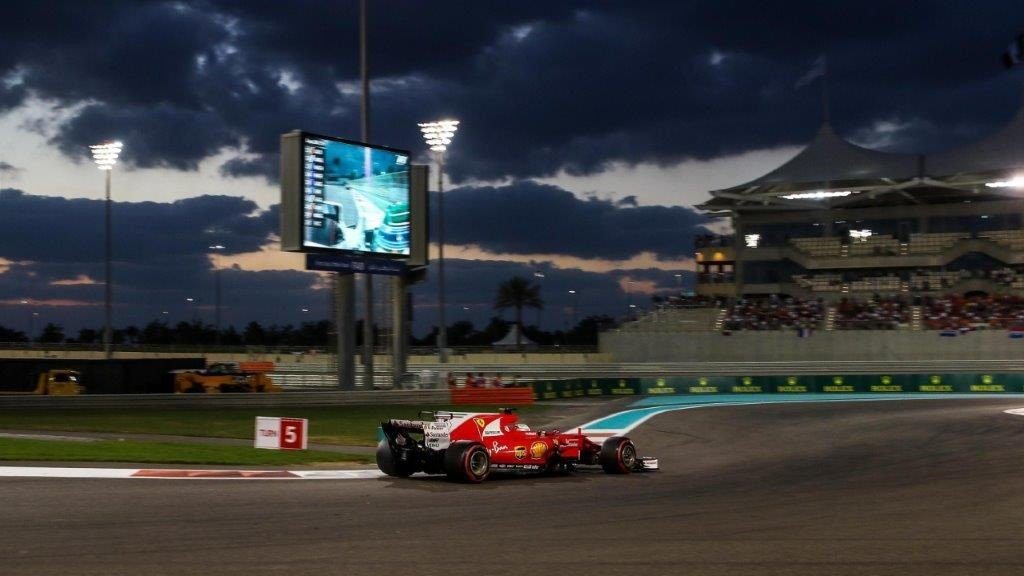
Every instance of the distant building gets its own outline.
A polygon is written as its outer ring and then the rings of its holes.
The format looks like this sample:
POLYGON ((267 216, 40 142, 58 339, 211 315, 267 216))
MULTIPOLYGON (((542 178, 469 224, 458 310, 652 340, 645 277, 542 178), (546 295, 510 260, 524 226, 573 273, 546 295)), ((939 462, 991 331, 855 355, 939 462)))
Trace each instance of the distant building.
POLYGON ((697 239, 698 295, 734 297, 776 294, 829 301, 877 295, 1024 294, 1024 107, 1002 130, 970 145, 930 156, 885 153, 856 146, 837 135, 827 121, 803 151, 774 171, 745 184, 710 192, 712 198, 698 207, 708 213, 731 217, 734 233, 727 237, 703 237, 697 239))

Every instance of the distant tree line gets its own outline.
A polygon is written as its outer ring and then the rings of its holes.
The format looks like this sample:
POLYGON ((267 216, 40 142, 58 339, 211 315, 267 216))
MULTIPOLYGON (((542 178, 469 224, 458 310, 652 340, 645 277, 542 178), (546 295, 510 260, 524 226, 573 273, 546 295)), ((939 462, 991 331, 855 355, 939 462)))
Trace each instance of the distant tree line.
MULTIPOLYGON (((218 331, 216 327, 197 320, 172 325, 160 320, 155 320, 141 328, 133 326, 114 330, 113 339, 115 345, 189 345, 329 347, 331 343, 330 325, 328 321, 305 322, 297 326, 289 324, 264 326, 257 322, 250 322, 240 331, 233 326, 218 331)), ((523 325, 523 308, 543 309, 544 305, 539 286, 527 278, 517 276, 499 284, 493 307, 499 311, 511 309, 515 315, 513 323, 495 316, 481 330, 468 321, 459 321, 446 327, 448 346, 490 346, 505 337, 513 326, 518 326, 517 347, 522 336, 539 345, 597 345, 599 332, 614 327, 615 320, 607 315, 587 316, 568 330, 545 331, 536 326, 523 325)), ((34 342, 57 343, 102 344, 102 329, 82 328, 76 336, 67 336, 60 325, 48 323, 34 342)), ((0 342, 26 342, 30 339, 24 333, 0 326, 0 342)), ((423 338, 411 337, 411 346, 436 346, 439 328, 435 327, 423 338)), ((362 320, 356 322, 356 345, 362 345, 362 320)), ((382 345, 381 330, 377 326, 375 342, 382 345)))
MULTIPOLYGON (((327 320, 296 324, 262 326, 259 322, 250 322, 241 331, 232 326, 218 332, 214 326, 197 321, 172 324, 160 321, 153 321, 140 328, 136 326, 115 329, 113 335, 115 345, 149 345, 164 346, 179 345, 274 346, 325 348, 331 344, 330 324, 327 320)), ((598 332, 613 326, 614 320, 607 316, 591 316, 584 319, 570 330, 545 331, 533 326, 524 326, 522 332, 525 337, 540 345, 596 345, 598 332)), ((458 321, 448 326, 448 346, 489 346, 503 338, 514 323, 494 316, 486 326, 478 328, 470 321, 458 321)), ((77 344, 98 345, 102 343, 102 328, 83 328, 73 335, 67 335, 60 324, 47 323, 32 342, 44 344, 77 344)), ((28 343, 29 339, 24 332, 0 326, 0 342, 28 343)), ((436 327, 421 338, 411 337, 410 344, 414 346, 435 346, 438 331, 436 327)), ((357 321, 356 344, 362 345, 362 322, 357 321)), ((378 328, 376 340, 379 346, 387 336, 378 328)))

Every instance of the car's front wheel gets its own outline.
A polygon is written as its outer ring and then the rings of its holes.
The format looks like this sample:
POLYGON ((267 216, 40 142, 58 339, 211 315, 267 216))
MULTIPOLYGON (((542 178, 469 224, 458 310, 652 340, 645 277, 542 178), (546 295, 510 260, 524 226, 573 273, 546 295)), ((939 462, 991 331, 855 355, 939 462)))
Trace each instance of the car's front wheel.
POLYGON ((599 455, 599 462, 602 468, 606 473, 613 474, 629 474, 634 470, 637 460, 636 449, 632 441, 625 437, 610 437, 603 442, 599 455))
POLYGON ((477 442, 459 441, 452 444, 446 449, 444 459, 444 470, 449 479, 463 482, 478 483, 486 479, 490 471, 490 457, 485 447, 477 442))

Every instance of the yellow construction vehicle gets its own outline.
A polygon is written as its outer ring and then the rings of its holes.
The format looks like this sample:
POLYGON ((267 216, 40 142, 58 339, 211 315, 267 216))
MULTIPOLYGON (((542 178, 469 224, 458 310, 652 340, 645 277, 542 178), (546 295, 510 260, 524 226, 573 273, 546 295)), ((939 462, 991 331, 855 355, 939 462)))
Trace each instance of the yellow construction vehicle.
POLYGON ((174 371, 174 393, 181 393, 260 392, 281 392, 280 388, 274 385, 267 372, 273 372, 274 366, 272 362, 242 362, 240 363, 215 363, 202 370, 182 370, 174 371))
POLYGON ((42 372, 36 376, 34 389, 23 390, 0 391, 4 395, 77 395, 85 392, 84 388, 80 383, 80 373, 72 370, 55 369, 42 372))

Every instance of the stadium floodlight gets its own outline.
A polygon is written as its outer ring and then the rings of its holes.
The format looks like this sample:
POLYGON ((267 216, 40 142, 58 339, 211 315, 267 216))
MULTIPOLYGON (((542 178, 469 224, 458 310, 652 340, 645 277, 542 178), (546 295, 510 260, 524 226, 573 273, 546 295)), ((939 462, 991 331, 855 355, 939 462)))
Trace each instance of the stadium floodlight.
POLYGON ((116 164, 123 147, 122 143, 118 141, 89 146, 94 161, 100 169, 109 171, 116 164))
POLYGON ((986 183, 985 186, 992 188, 1024 188, 1024 175, 1016 175, 1009 180, 1003 181, 997 181, 986 183))
POLYGON ((760 242, 761 236, 760 234, 748 234, 744 236, 745 246, 749 248, 757 248, 760 242))
POLYGON ((784 199, 792 200, 797 199, 820 199, 849 196, 855 193, 854 191, 817 191, 813 192, 797 193, 780 196, 784 199))
POLYGON ((447 338, 445 318, 444 257, 444 238, 445 234, 443 200, 443 183, 444 155, 452 141, 459 125, 459 121, 449 119, 418 124, 425 142, 434 154, 438 167, 438 293, 439 315, 439 329, 437 341, 439 362, 443 363, 447 362, 447 338))
POLYGON ((111 360, 113 351, 112 314, 112 285, 111 272, 112 250, 111 215, 111 172, 119 157, 124 145, 119 141, 110 141, 105 143, 89 146, 94 161, 99 169, 106 172, 105 191, 105 321, 103 337, 104 354, 106 359, 111 360))
POLYGON ((419 126, 425 141, 432 151, 443 153, 451 143, 458 128, 459 121, 455 120, 442 120, 433 122, 420 123, 419 126))

